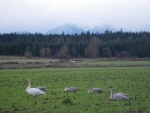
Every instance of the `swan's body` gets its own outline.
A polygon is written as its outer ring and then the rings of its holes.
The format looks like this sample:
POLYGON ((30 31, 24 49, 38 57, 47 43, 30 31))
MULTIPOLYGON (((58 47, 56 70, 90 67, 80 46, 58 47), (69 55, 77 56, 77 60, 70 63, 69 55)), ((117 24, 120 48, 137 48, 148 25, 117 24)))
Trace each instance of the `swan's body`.
POLYGON ((70 91, 71 92, 76 92, 78 89, 74 87, 67 87, 63 90, 66 92, 70 91))
POLYGON ((89 84, 90 90, 89 88, 88 93, 100 93, 104 91, 103 89, 99 88, 92 88, 89 84))
POLYGON ((127 94, 120 92, 122 93, 114 93, 113 88, 112 86, 108 87, 111 88, 110 100, 129 100, 129 98, 127 94))
POLYGON ((39 95, 46 95, 46 93, 44 92, 44 88, 46 92, 46 87, 41 87, 43 86, 36 88, 31 88, 31 84, 29 78, 28 80, 28 87, 26 88, 26 92, 34 97, 38 96, 39 95))

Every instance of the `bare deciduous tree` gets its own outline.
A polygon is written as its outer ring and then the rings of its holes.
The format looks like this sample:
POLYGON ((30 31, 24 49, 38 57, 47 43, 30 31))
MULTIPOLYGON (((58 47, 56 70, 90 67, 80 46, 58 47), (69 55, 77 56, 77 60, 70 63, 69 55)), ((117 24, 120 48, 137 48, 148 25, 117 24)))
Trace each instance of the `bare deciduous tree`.
POLYGON ((90 57, 94 58, 99 56, 99 48, 101 44, 101 40, 95 37, 93 37, 90 42, 89 46, 85 49, 85 55, 86 57, 90 57))
POLYGON ((69 54, 69 49, 67 45, 66 44, 62 46, 59 51, 58 56, 63 58, 67 58, 69 54))

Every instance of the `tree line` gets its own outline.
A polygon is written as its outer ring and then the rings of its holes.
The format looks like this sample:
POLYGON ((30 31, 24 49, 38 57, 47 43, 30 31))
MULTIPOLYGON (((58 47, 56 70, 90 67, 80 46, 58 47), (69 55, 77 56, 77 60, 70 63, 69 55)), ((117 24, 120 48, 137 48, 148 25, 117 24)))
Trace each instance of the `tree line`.
POLYGON ((88 31, 85 33, 81 33, 80 35, 76 34, 71 34, 65 35, 64 33, 60 34, 62 35, 54 34, 45 35, 41 33, 27 34, 23 34, 9 33, 0 34, 0 55, 11 55, 20 56, 33 57, 31 56, 42 57, 63 58, 84 57, 90 58, 103 57, 138 57, 142 58, 146 57, 150 57, 150 33, 148 32, 124 32, 121 30, 116 32, 112 32, 107 30, 105 33, 91 33, 88 31))

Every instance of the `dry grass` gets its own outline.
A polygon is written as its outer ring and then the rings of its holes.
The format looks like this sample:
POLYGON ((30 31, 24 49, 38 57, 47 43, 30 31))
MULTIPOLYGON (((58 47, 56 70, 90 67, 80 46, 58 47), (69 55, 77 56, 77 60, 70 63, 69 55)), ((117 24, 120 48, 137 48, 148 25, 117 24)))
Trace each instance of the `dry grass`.
POLYGON ((0 68, 35 68, 40 67, 38 68, 46 67, 47 64, 51 62, 56 62, 59 60, 55 59, 43 58, 36 57, 32 58, 19 57, 13 56, 0 56, 0 68))
POLYGON ((47 58, 43 58, 37 57, 29 58, 14 56, 0 56, 0 69, 8 68, 44 68, 48 66, 46 65, 50 63, 50 67, 120 67, 143 66, 150 66, 150 58, 143 58, 145 59, 137 58, 103 58, 98 58, 94 59, 90 58, 84 58, 68 59, 61 59, 47 58))

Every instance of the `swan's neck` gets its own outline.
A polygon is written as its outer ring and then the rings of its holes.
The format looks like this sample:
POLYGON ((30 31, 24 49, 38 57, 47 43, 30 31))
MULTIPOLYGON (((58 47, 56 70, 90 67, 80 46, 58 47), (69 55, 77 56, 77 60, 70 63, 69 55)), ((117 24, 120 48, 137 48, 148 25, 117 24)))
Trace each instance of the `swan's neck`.
POLYGON ((88 91, 88 93, 90 93, 92 89, 91 87, 88 91))
POLYGON ((88 86, 90 87, 90 90, 92 90, 92 86, 88 86))
POLYGON ((28 81, 28 88, 27 86, 26 91, 27 91, 31 88, 31 84, 29 79, 28 81))
POLYGON ((114 93, 113 92, 113 88, 111 88, 110 100, 112 98, 114 93))

